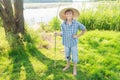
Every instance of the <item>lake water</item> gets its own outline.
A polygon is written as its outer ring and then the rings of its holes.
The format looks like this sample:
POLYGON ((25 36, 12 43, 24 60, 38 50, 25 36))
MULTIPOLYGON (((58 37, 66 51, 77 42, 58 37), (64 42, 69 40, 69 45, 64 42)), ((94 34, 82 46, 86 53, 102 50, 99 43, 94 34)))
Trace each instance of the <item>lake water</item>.
POLYGON ((24 14, 25 22, 30 25, 34 25, 34 24, 42 22, 47 23, 54 17, 58 14, 56 14, 57 12, 57 8, 48 8, 46 9, 28 9, 24 10, 24 14))
POLYGON ((24 4, 24 15, 25 21, 28 25, 29 23, 29 26, 34 26, 35 24, 39 24, 41 22, 47 23, 52 20, 53 17, 57 16, 57 11, 59 13, 60 10, 64 8, 69 7, 77 8, 78 10, 82 10, 84 8, 93 8, 93 6, 94 8, 93 3, 87 3, 83 2, 85 3, 81 2, 83 3, 79 2, 75 2, 73 3, 32 3, 24 4))

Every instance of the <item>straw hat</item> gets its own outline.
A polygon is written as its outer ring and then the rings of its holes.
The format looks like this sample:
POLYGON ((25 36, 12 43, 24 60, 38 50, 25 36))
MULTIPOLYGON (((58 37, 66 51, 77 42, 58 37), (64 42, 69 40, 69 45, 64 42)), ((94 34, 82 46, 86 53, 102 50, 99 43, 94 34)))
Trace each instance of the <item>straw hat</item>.
POLYGON ((59 17, 63 20, 67 19, 66 18, 65 13, 65 11, 70 9, 71 10, 72 10, 74 14, 73 17, 75 19, 77 19, 78 18, 80 14, 78 10, 74 8, 65 8, 61 10, 59 14, 59 17))

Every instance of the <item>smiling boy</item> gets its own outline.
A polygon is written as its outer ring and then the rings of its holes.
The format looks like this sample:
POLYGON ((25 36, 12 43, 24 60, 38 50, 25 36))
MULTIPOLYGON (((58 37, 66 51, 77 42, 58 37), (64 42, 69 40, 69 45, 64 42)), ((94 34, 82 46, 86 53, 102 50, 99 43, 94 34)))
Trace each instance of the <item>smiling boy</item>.
POLYGON ((79 11, 77 9, 73 8, 66 8, 62 10, 61 10, 59 15, 60 17, 63 21, 63 23, 61 25, 61 33, 55 33, 55 36, 62 36, 62 42, 65 48, 65 56, 67 60, 67 64, 65 68, 63 68, 63 71, 67 70, 70 66, 71 54, 72 52, 72 60, 74 64, 73 71, 73 75, 77 75, 77 69, 76 65, 77 67, 78 57, 78 48, 77 46, 78 42, 78 38, 82 36, 85 32, 86 30, 85 26, 76 20, 79 16, 79 11), (80 34, 77 34, 78 30, 82 30, 80 34))

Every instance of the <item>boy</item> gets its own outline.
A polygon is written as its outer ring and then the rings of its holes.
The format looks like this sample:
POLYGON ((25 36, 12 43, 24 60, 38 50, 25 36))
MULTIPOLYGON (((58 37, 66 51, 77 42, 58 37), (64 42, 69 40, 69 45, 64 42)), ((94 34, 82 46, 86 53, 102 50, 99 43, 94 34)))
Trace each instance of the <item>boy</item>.
POLYGON ((84 34, 86 30, 85 26, 80 23, 76 20, 75 19, 79 17, 79 11, 73 8, 66 8, 62 10, 61 11, 59 15, 60 17, 63 21, 63 22, 61 26, 61 33, 55 33, 55 36, 62 36, 62 42, 65 47, 65 56, 67 60, 67 64, 65 68, 63 68, 63 71, 67 70, 70 66, 70 59, 71 59, 70 55, 72 52, 72 60, 74 64, 73 71, 73 75, 77 75, 77 70, 76 66, 78 61, 78 48, 77 50, 78 38, 80 37, 84 34), (77 33, 80 28, 82 31, 80 34, 77 34, 77 33))

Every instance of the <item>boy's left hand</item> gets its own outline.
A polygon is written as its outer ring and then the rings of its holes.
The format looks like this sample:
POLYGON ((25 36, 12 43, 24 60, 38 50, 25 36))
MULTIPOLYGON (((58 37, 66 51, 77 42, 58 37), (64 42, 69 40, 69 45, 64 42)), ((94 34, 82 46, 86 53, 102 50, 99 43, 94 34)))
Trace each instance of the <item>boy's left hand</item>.
POLYGON ((76 35, 73 35, 73 38, 78 38, 80 36, 76 35))

